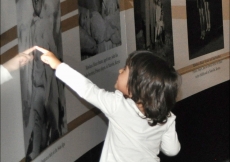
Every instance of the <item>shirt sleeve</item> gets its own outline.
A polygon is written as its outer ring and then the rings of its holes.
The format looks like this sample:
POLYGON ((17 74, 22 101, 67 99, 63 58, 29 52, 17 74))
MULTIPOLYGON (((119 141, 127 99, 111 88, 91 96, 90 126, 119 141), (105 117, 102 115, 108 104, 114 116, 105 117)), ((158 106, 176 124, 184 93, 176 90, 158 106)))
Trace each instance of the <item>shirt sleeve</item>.
POLYGON ((179 152, 181 148, 180 141, 179 143, 178 136, 176 130, 175 124, 176 126, 175 118, 177 117, 173 116, 173 120, 169 126, 168 130, 163 134, 161 145, 161 150, 165 155, 170 156, 176 156, 179 152))
POLYGON ((0 84, 2 84, 10 80, 11 78, 12 80, 12 77, 8 70, 4 67, 5 66, 0 65, 1 78, 0 79, 0 84))
POLYGON ((65 63, 61 63, 56 70, 56 76, 61 80, 74 91, 82 98, 96 107, 100 109, 107 115, 109 115, 115 112, 117 107, 117 103, 121 96, 116 93, 112 92, 108 92, 103 89, 98 88, 97 86, 84 76, 66 64, 65 63))

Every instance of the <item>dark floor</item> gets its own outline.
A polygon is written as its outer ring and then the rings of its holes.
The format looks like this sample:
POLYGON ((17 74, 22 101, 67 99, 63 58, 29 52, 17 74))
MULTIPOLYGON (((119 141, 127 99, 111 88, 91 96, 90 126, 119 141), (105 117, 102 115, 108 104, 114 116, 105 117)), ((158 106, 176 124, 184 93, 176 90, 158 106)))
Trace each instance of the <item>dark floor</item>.
MULTIPOLYGON (((173 111, 173 112, 177 117, 177 130, 180 142, 181 142, 182 148, 181 152, 175 157, 167 157, 160 153, 161 162, 229 162, 229 107, 230 109, 229 100, 229 82, 230 81, 226 82, 199 93, 177 103, 177 104, 173 111)), ((100 155, 103 144, 103 142, 90 151, 74 162, 99 162, 100 155)))

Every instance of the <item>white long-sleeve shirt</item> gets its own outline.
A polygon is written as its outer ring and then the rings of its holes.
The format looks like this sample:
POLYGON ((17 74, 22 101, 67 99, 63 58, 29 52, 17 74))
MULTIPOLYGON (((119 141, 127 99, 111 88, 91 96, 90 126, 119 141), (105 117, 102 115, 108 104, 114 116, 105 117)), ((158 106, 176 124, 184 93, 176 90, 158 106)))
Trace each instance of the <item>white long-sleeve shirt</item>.
POLYGON ((112 92, 108 92, 104 90, 99 88, 89 80, 79 73, 64 63, 63 63, 58 66, 56 72, 56 76, 60 79, 77 93, 81 97, 98 108, 106 115, 109 120, 109 125, 101 157, 100 162, 159 162, 160 160, 157 155, 159 154, 160 150, 164 153, 169 156, 173 156, 177 154, 180 150, 180 145, 175 128, 175 121, 176 117, 173 113, 169 118, 167 123, 163 125, 159 125, 152 127, 148 125, 147 119, 144 119, 144 115, 140 112, 133 100, 124 98, 122 93, 119 91, 112 92))
POLYGON ((4 67, 5 66, 0 65, 0 70, 1 76, 0 81, 0 85, 10 80, 11 78, 12 80, 12 77, 8 70, 4 67))

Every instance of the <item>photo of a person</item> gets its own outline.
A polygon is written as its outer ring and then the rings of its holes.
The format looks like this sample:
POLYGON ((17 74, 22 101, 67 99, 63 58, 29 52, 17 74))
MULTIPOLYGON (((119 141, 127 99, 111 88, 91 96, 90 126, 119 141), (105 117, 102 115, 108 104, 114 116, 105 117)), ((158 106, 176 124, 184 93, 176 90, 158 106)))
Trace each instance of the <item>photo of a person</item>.
POLYGON ((204 8, 205 12, 206 24, 206 30, 208 33, 211 29, 211 21, 210 6, 210 0, 204 0, 204 8))
POLYGON ((79 8, 79 21, 80 35, 81 55, 81 59, 84 60, 88 58, 116 47, 120 46, 122 42, 121 41, 120 17, 120 11, 119 2, 116 0, 78 0, 79 8))
POLYGON ((209 4, 209 0, 197 0, 197 7, 199 11, 200 20, 201 34, 200 39, 203 39, 204 41, 207 32, 210 32, 211 28, 211 18, 209 4))
POLYGON ((197 6, 199 11, 200 21, 200 25, 201 37, 199 38, 204 39, 205 37, 205 33, 206 35, 205 31, 206 33, 205 28, 205 17, 204 6, 204 2, 203 1, 205 0, 197 0, 197 6))
MULTIPOLYGON (((26 161, 30 161, 36 158, 41 152, 67 132, 66 111, 64 88, 64 85, 54 77, 54 71, 49 67, 39 60, 41 53, 36 50, 33 53, 33 61, 21 69, 20 73, 21 77, 21 87, 22 101, 25 145, 26 155, 26 161)), ((52 1, 44 0, 33 0, 29 1, 19 0, 16 3, 18 15, 18 28, 19 50, 22 51, 23 49, 37 45, 48 49, 54 53, 62 61, 61 31, 60 30, 60 2, 57 0, 52 1), (24 8, 28 9, 23 11, 24 8)))
POLYGON ((208 0, 186 0, 187 12, 187 18, 189 49, 189 58, 192 59, 196 58, 209 53, 219 50, 224 48, 223 26, 222 4, 222 1, 208 0))
POLYGON ((161 46, 159 45, 163 46, 164 40, 164 22, 163 20, 164 16, 163 11, 164 13, 163 8, 163 6, 161 2, 161 0, 157 0, 156 3, 156 29, 155 40, 156 46, 161 46))
POLYGON ((174 54, 173 43, 172 26, 171 3, 171 1, 163 0, 145 0, 141 1, 137 0, 134 0, 134 7, 136 38, 137 49, 140 50, 148 50, 156 53, 161 57, 162 57, 167 60, 172 64, 174 64, 174 54))

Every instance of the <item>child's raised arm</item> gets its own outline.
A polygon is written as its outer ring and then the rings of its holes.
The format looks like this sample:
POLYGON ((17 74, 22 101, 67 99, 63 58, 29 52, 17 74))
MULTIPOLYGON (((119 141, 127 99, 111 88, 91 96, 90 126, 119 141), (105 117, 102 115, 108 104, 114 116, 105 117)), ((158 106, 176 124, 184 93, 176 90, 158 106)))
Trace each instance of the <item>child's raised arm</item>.
POLYGON ((109 114, 113 114, 117 107, 117 102, 116 98, 123 98, 123 95, 119 93, 119 95, 118 95, 113 92, 108 92, 103 89, 98 88, 97 86, 83 75, 68 65, 64 63, 61 63, 53 53, 43 48, 35 46, 35 48, 44 54, 42 55, 41 56, 41 60, 45 63, 51 66, 51 68, 56 69, 55 76, 68 86, 74 91, 82 98, 96 107, 102 110, 104 113, 109 114))
POLYGON ((49 65, 51 65, 49 66, 53 69, 56 69, 58 66, 59 65, 61 64, 61 61, 51 52, 43 48, 36 46, 35 45, 35 49, 36 49, 44 54, 42 55, 41 56, 41 60, 45 63, 49 65))

